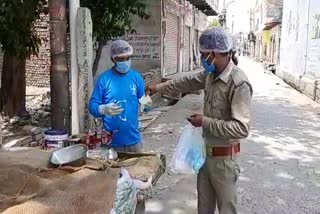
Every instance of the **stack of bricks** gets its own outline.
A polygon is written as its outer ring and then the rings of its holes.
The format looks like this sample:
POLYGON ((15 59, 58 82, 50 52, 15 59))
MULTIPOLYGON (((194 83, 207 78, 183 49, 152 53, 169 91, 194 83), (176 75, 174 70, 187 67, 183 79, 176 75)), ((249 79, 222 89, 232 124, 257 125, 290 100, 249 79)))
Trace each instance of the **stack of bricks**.
MULTIPOLYGON (((156 69, 152 69, 147 72, 142 73, 142 76, 144 79, 146 86, 149 85, 153 85, 161 83, 162 81, 161 69, 159 68, 154 68, 156 69)), ((162 94, 158 93, 153 96, 152 97, 153 100, 156 100, 162 96, 160 95, 162 94)))
POLYGON ((152 69, 147 72, 142 73, 142 78, 143 76, 146 85, 151 85, 161 83, 162 78, 161 73, 161 72, 160 68, 155 68, 153 69, 152 69))
POLYGON ((36 31, 38 35, 41 40, 41 45, 39 49, 38 57, 33 55, 27 60, 26 67, 26 82, 27 86, 44 87, 50 87, 50 67, 51 63, 50 58, 50 38, 49 19, 49 15, 42 14, 39 20, 37 20, 34 26, 34 30, 36 31))

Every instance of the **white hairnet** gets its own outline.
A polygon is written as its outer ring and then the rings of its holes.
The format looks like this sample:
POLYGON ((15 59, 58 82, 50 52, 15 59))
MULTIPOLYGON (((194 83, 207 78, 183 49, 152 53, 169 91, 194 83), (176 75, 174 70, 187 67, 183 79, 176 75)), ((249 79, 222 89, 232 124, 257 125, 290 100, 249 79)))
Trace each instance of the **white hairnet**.
POLYGON ((204 31, 200 37, 199 41, 200 45, 200 51, 203 52, 213 52, 211 51, 218 53, 225 53, 230 51, 232 47, 232 40, 229 34, 226 32, 220 27, 214 27, 214 28, 204 31))
POLYGON ((117 40, 113 42, 112 41, 111 48, 111 56, 112 58, 116 57, 127 56, 131 56, 133 53, 133 49, 131 45, 126 41, 122 40, 117 40))

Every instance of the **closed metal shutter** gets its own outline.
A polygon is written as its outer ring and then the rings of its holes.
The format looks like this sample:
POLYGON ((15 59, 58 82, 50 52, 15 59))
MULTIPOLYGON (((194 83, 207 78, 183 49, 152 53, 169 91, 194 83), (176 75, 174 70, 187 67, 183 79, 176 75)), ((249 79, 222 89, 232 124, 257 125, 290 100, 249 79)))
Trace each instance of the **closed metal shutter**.
POLYGON ((184 29, 184 56, 183 67, 183 71, 185 72, 190 70, 190 28, 185 26, 184 29))
POLYGON ((166 76, 168 75, 177 73, 178 69, 178 20, 178 16, 168 13, 167 16, 166 30, 165 41, 164 54, 165 52, 164 61, 165 72, 164 75, 166 76))
POLYGON ((195 50, 193 50, 193 57, 197 57, 194 59, 193 60, 194 66, 196 67, 200 67, 200 58, 199 43, 199 31, 197 30, 194 31, 194 36, 195 50))

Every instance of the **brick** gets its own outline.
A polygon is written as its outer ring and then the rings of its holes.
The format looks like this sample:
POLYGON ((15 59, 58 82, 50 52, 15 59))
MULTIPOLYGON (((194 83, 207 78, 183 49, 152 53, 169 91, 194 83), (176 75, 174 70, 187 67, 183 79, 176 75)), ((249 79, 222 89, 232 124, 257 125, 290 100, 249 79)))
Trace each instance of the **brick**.
POLYGON ((38 35, 41 40, 41 45, 39 49, 38 57, 33 55, 27 60, 26 65, 26 82, 27 86, 44 87, 49 87, 50 81, 50 67, 51 63, 50 56, 50 37, 49 20, 49 16, 42 14, 39 20, 37 20, 34 26, 34 30, 36 31, 38 35))
POLYGON ((41 141, 43 139, 43 135, 41 132, 40 134, 34 135, 32 135, 32 139, 35 141, 41 141))
POLYGON ((38 147, 40 145, 38 141, 33 141, 29 143, 29 147, 38 147))
POLYGON ((41 128, 29 125, 27 125, 22 128, 24 132, 25 131, 27 134, 32 135, 36 135, 41 134, 42 136, 42 130, 41 128))

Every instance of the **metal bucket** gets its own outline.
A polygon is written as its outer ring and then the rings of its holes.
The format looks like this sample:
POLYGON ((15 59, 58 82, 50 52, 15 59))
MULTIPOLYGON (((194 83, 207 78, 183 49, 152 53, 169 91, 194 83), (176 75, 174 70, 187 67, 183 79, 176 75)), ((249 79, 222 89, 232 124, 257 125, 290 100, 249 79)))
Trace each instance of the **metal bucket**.
POLYGON ((44 147, 46 150, 53 151, 60 149, 64 147, 64 141, 68 139, 68 134, 66 130, 51 129, 44 132, 45 139, 44 143, 44 147))

